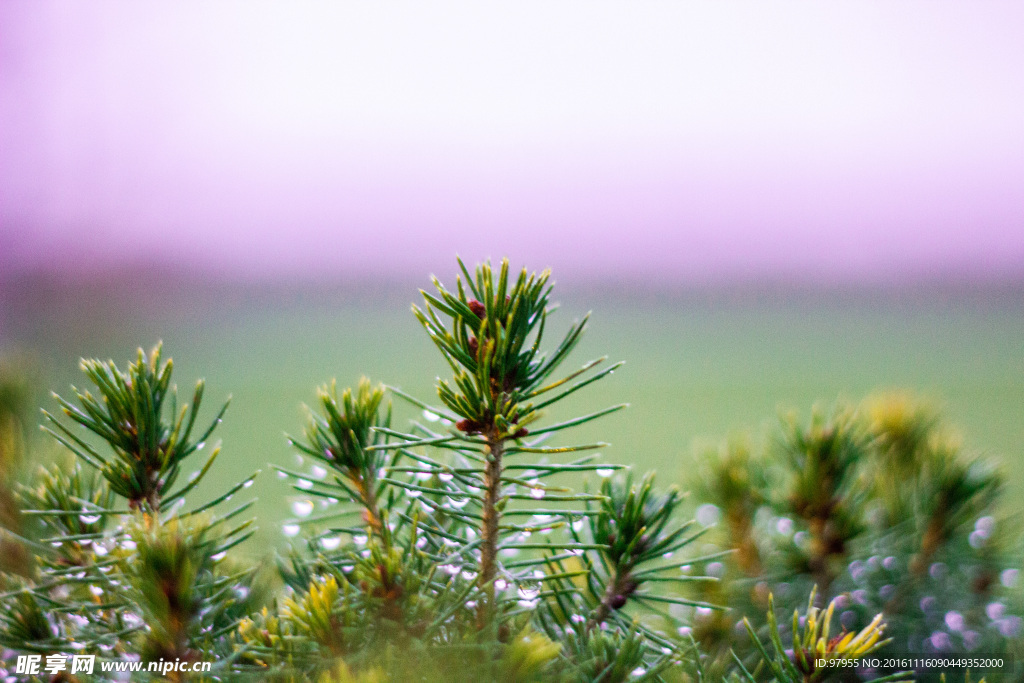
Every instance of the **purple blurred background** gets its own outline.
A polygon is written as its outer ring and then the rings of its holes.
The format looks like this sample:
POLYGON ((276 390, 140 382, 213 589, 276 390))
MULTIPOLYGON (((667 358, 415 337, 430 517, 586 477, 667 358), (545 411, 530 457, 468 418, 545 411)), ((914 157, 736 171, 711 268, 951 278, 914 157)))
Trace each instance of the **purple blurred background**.
POLYGON ((0 267, 8 276, 43 271, 70 275, 156 265, 248 278, 313 280, 450 270, 454 251, 471 260, 491 255, 584 278, 695 282, 763 279, 841 282, 1021 278, 1024 266, 1024 5, 1018 2, 718 3, 371 3, 263 2, 7 2, 0 5, 0 267))

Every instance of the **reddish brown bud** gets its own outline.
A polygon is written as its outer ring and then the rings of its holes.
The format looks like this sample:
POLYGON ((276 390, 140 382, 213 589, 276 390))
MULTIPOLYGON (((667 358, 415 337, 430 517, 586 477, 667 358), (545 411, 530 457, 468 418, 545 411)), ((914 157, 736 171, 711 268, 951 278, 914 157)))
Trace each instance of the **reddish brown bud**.
POLYGON ((470 309, 475 315, 481 319, 485 317, 486 313, 486 309, 484 305, 479 301, 475 299, 472 299, 466 303, 470 309))
POLYGON ((519 439, 523 438, 529 434, 529 430, 525 428, 521 428, 511 435, 511 438, 515 439, 519 439))
POLYGON ((475 336, 471 336, 468 341, 468 348, 471 356, 475 358, 478 354, 479 344, 478 340, 475 336))
POLYGON ((627 602, 626 596, 622 595, 614 595, 610 601, 610 605, 613 609, 618 610, 625 606, 627 602))
POLYGON ((468 434, 481 433, 483 426, 478 421, 467 418, 457 422, 456 427, 460 430, 468 434))

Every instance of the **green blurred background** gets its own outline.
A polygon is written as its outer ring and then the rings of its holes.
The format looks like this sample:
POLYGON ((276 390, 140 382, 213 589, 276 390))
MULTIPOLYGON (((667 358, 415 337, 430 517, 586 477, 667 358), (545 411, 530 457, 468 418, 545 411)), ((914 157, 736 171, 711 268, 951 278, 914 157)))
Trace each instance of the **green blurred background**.
MULTIPOLYGON (((555 288, 561 305, 551 329, 563 331, 571 320, 592 309, 591 327, 566 370, 599 355, 628 362, 619 372, 566 401, 563 410, 579 414, 627 401, 631 409, 599 420, 564 438, 609 441, 603 458, 657 471, 663 482, 684 482, 701 448, 746 431, 757 441, 769 436, 779 410, 795 408, 806 414, 814 402, 857 401, 873 391, 904 387, 934 399, 961 432, 967 449, 1002 459, 1015 502, 1024 492, 1024 300, 1019 287, 814 288, 738 286, 659 290, 609 285, 575 287, 569 283, 555 288)), ((166 354, 175 360, 175 379, 186 400, 197 377, 207 378, 207 416, 212 417, 216 402, 232 394, 232 404, 216 437, 224 442, 220 460, 195 500, 208 497, 256 469, 264 470, 255 487, 260 533, 247 550, 257 556, 286 541, 279 528, 293 500, 303 497, 278 478, 267 464, 296 465, 283 434, 301 434, 304 403, 313 400, 315 387, 333 378, 348 386, 364 374, 432 401, 433 380, 447 368, 409 310, 423 282, 381 286, 363 284, 243 285, 136 271, 72 282, 49 278, 11 282, 3 286, 0 355, 18 359, 32 373, 41 406, 54 406, 49 390, 65 393, 79 378, 77 359, 98 356, 127 364, 138 348, 163 340, 166 354)), ((38 461, 54 457, 58 449, 40 437, 33 454, 38 461)), ((400 423, 417 412, 397 400, 400 423)))

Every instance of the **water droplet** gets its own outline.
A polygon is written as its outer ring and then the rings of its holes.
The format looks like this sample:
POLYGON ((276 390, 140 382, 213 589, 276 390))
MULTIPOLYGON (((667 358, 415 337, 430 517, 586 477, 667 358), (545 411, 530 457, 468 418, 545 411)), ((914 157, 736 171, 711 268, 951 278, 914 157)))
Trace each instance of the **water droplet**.
POLYGON ((422 481, 427 481, 433 477, 433 473, 429 471, 416 472, 414 476, 417 480, 422 481))
POLYGON ((80 521, 85 524, 93 524, 97 522, 101 519, 101 515, 93 515, 83 514, 79 516, 80 521))
POLYGON ((599 477, 606 478, 610 477, 614 474, 614 470, 610 468, 601 468, 594 471, 599 477))
POLYGON ((243 484, 243 488, 248 488, 252 486, 254 482, 252 479, 248 480, 243 484))
POLYGON ((300 500, 292 503, 292 510, 294 514, 300 517, 307 517, 313 512, 314 506, 313 502, 309 500, 300 500))
POLYGON ((321 547, 326 550, 335 550, 340 546, 342 539, 336 535, 332 537, 326 537, 321 539, 320 542, 321 547))
POLYGON ((789 536, 793 533, 794 527, 793 520, 789 518, 783 517, 778 520, 776 524, 776 529, 778 533, 784 536, 789 536))
POLYGON ((518 594, 521 600, 527 601, 531 601, 536 599, 539 595, 539 589, 530 588, 526 587, 520 587, 518 590, 518 594))
POLYGON ((203 450, 205 447, 205 442, 199 442, 196 446, 196 450, 203 450))
POLYGON ((137 546, 133 540, 124 540, 121 544, 122 548, 129 550, 135 550, 137 546))
POLYGON ((1019 569, 1006 569, 1000 573, 1000 581, 1004 587, 1011 588, 1015 586, 1019 576, 1019 569))
POLYGON ((300 526, 297 524, 284 524, 282 527, 282 531, 286 537, 293 537, 299 534, 300 530, 300 526))
POLYGON ((422 412, 424 419, 430 422, 436 422, 440 419, 439 415, 431 411, 425 409, 422 412))
POLYGON ((933 648, 937 651, 942 652, 951 649, 952 643, 949 634, 943 631, 935 631, 928 640, 933 648))
POLYGON ((103 595, 104 591, 102 587, 96 586, 89 586, 89 590, 93 595, 98 597, 103 595))
POLYGON ((958 632, 962 630, 964 626, 964 619, 963 615, 956 611, 950 610, 944 617, 944 621, 948 629, 955 632, 958 632))
POLYGON ((983 538, 987 538, 991 535, 995 528, 996 522, 993 516, 983 516, 976 521, 975 530, 979 533, 983 535, 983 538))
POLYGON ((454 474, 442 472, 438 474, 439 480, 446 483, 452 481, 454 477, 454 474))
POLYGON ((462 570, 458 565, 452 564, 447 564, 449 565, 444 565, 440 568, 447 573, 453 576, 458 574, 462 570))
POLYGON ((226 551, 222 551, 211 556, 211 561, 212 559, 215 563, 225 558, 226 556, 226 551))
POLYGON ((714 526, 720 521, 721 513, 720 509, 715 504, 707 503, 699 507, 696 512, 696 519, 703 527, 710 527, 714 526))
POLYGON ((96 543, 93 548, 93 552, 97 557, 101 557, 106 556, 109 552, 105 545, 101 543, 96 543))
POLYGON ((995 621, 1003 617, 1005 610, 1005 604, 998 602, 991 602, 986 607, 986 614, 990 620, 995 621))
POLYGON ((297 487, 304 490, 309 490, 313 488, 313 482, 305 479, 298 479, 296 483, 297 487))
POLYGON ((364 535, 354 535, 353 538, 353 542, 357 545, 361 546, 365 545, 368 541, 368 536, 364 535))
POLYGON ((535 499, 543 499, 545 496, 545 489, 537 487, 539 488, 531 488, 530 493, 531 497, 535 499))
POLYGON ((1018 616, 1012 616, 1003 619, 998 622, 998 628, 1003 637, 1010 638, 1016 637, 1020 631, 1022 626, 1022 619, 1018 616))
POLYGON ((287 478, 288 475, 285 472, 279 471, 277 473, 278 478, 283 479, 287 478))
POLYGON ((319 465, 313 465, 311 468, 311 476, 315 479, 323 479, 327 474, 327 470, 319 465))
POLYGON ((631 676, 640 677, 647 673, 645 667, 637 667, 631 672, 631 676))
POLYGON ((420 497, 422 494, 422 492, 418 490, 413 490, 411 489, 406 492, 409 497, 416 498, 420 497))
POLYGON ((574 531, 581 531, 583 528, 585 523, 583 519, 580 519, 573 522, 571 526, 574 531))
POLYGON ((496 591, 500 592, 504 591, 508 587, 508 583, 504 579, 500 579, 495 580, 494 585, 496 591))
POLYGON ((449 502, 451 506, 457 509, 461 509, 465 507, 469 502, 469 498, 456 499, 454 498, 448 498, 448 502, 449 502))

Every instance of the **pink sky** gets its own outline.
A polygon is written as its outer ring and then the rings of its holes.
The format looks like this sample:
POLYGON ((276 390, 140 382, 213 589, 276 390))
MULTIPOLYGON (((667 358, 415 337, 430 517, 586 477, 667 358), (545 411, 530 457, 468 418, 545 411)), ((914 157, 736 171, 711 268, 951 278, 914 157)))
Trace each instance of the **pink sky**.
POLYGON ((842 280, 1024 275, 1024 8, 1020 2, 694 3, 603 3, 36 2, 7 1, 0 9, 0 269, 18 271, 41 267, 67 269, 164 261, 238 275, 321 277, 378 273, 400 268, 448 273, 455 251, 470 259, 508 254, 534 268, 680 281, 761 276, 842 280))

